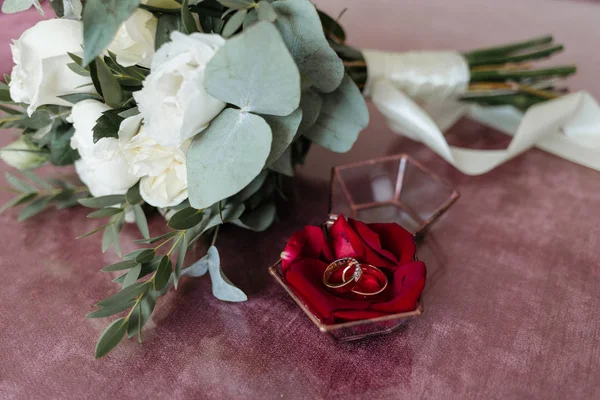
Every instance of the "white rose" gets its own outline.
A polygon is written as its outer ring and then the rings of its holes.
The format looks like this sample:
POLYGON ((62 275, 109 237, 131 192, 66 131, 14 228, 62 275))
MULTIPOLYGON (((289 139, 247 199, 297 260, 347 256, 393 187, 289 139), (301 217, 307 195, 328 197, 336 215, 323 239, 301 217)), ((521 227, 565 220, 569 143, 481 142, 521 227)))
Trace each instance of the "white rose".
POLYGON ((156 32, 158 20, 151 12, 141 9, 137 9, 133 14, 119 29, 114 39, 107 49, 117 56, 117 62, 121 65, 126 67, 138 64, 139 65, 149 68, 154 54, 156 32))
POLYGON ((142 90, 134 93, 134 97, 144 118, 145 129, 148 135, 161 145, 173 147, 179 147, 187 140, 207 127, 210 122, 224 109, 225 103, 210 96, 204 86, 204 73, 206 65, 225 41, 220 35, 197 33, 190 35, 185 35, 179 32, 173 32, 171 36, 172 41, 164 44, 156 53, 152 62, 150 75, 145 79, 142 90))
POLYGON ((119 138, 123 152, 129 164, 129 173, 141 178, 140 185, 140 193, 143 199, 149 204, 156 207, 171 207, 179 204, 188 197, 187 188, 186 154, 189 142, 184 143, 181 148, 164 146, 160 145, 152 138, 148 136, 144 126, 140 128, 142 118, 141 114, 126 119, 121 125, 121 132, 119 138))
POLYGON ((78 93, 95 93, 91 78, 79 75, 70 70, 66 64, 73 63, 67 52, 82 55, 83 30, 81 21, 62 19, 52 19, 39 22, 24 32, 18 40, 13 41, 11 48, 13 59, 15 63, 11 76, 10 89, 11 96, 14 101, 29 104, 28 111, 30 116, 38 106, 46 104, 71 105, 57 96, 78 93))
POLYGON ((75 132, 71 140, 71 147, 78 150, 81 158, 75 162, 75 168, 80 178, 89 189, 91 194, 96 197, 117 194, 123 194, 140 179, 129 173, 129 165, 123 153, 120 141, 115 138, 104 138, 93 144, 93 129, 98 118, 110 108, 103 103, 95 100, 85 100, 77 103, 73 106, 70 118, 75 128, 75 132))
POLYGON ((17 140, 4 147, 0 148, 0 158, 7 164, 20 170, 24 170, 36 168, 45 162, 46 158, 40 153, 38 148, 31 144, 26 142, 23 137, 19 137, 17 140))

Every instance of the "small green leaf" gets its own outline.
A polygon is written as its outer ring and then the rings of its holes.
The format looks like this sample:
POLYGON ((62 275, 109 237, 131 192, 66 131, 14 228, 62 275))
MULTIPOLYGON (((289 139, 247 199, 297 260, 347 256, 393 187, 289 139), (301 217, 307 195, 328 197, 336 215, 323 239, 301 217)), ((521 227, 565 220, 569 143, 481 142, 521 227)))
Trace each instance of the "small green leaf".
POLYGON ((105 50, 114 38, 117 31, 120 27, 133 13, 140 3, 140 0, 90 0, 85 3, 82 19, 84 30, 84 60, 83 65, 87 65, 105 50))
POLYGON ((81 101, 90 99, 100 101, 103 99, 101 97, 95 94, 87 93, 75 93, 77 94, 73 94, 58 96, 58 97, 72 104, 75 104, 81 101))
POLYGON ((217 0, 218 2, 226 7, 236 9, 238 10, 251 8, 255 5, 255 1, 253 0, 217 0))
POLYGON ((281 156, 281 157, 274 162, 269 166, 269 169, 284 175, 292 177, 294 176, 294 167, 292 161, 292 147, 289 147, 281 156))
POLYGON ((206 67, 205 85, 207 90, 213 97, 240 107, 244 111, 249 111, 264 114, 284 116, 288 115, 298 108, 300 100, 300 75, 297 67, 279 33, 273 24, 266 22, 259 22, 240 34, 228 40, 215 54, 206 67))
POLYGON ((129 323, 128 332, 128 337, 133 337, 146 323, 149 319, 154 309, 156 301, 156 291, 150 290, 142 299, 139 304, 138 308, 135 313, 133 313, 129 323))
POLYGON ((191 34, 199 31, 195 20, 189 8, 188 0, 183 0, 181 10, 181 25, 183 28, 183 32, 187 34, 191 34))
POLYGON ((182 230, 189 229, 199 224, 202 220, 203 216, 203 212, 201 209, 197 209, 189 207, 175 213, 168 222, 168 226, 174 229, 182 230))
POLYGON ((153 244, 158 242, 162 240, 166 240, 171 238, 179 234, 180 233, 175 231, 171 231, 162 235, 152 238, 134 241, 134 243, 141 244, 153 244))
POLYGON ((215 246, 211 246, 209 249, 207 254, 204 259, 207 264, 207 268, 211 278, 213 295, 217 298, 224 301, 237 302, 246 301, 247 297, 241 290, 231 283, 231 282, 224 274, 221 269, 219 252, 215 246))
POLYGON ((7 210, 11 208, 25 203, 35 198, 39 194, 35 193, 25 193, 23 194, 15 197, 8 202, 4 204, 0 208, 0 214, 4 213, 7 210))
POLYGON ((150 237, 149 230, 146 217, 141 205, 137 204, 133 206, 133 207, 135 218, 136 223, 140 232, 145 239, 149 239, 150 237))
POLYGON ((135 205, 139 204, 143 202, 143 200, 140 194, 139 187, 139 181, 138 183, 129 189, 126 194, 126 198, 127 202, 131 205, 135 205))
POLYGON ((265 120, 269 125, 271 129, 273 137, 270 153, 265 163, 267 167, 281 157, 281 156, 290 145, 296 136, 299 126, 301 122, 303 113, 301 109, 298 109, 291 114, 285 117, 267 116, 263 116, 265 120))
POLYGON ((139 282, 127 287, 107 298, 100 301, 96 305, 100 307, 107 307, 112 306, 116 304, 121 304, 129 301, 137 297, 144 292, 149 289, 150 285, 146 282, 139 282))
POLYGON ((175 289, 177 289, 179 280, 183 266, 187 250, 188 244, 186 235, 184 235, 180 241, 178 245, 178 255, 176 264, 174 272, 174 281, 175 289))
POLYGON ((26 220, 38 214, 44 210, 48 205, 51 199, 51 196, 44 196, 36 199, 23 208, 19 214, 18 221, 21 222, 26 220))
POLYGON ((115 229, 114 224, 110 224, 112 225, 107 226, 105 230, 104 230, 102 242, 102 252, 104 253, 108 251, 111 247, 114 247, 114 243, 119 241, 118 240, 118 234, 116 230, 115 229))
POLYGON ((133 306, 136 302, 136 299, 128 302, 98 309, 86 315, 86 318, 102 318, 110 316, 126 310, 133 306))
POLYGON ((273 7, 267 0, 262 0, 258 2, 256 9, 257 11, 258 18, 263 21, 273 22, 277 19, 277 15, 273 7))
POLYGON ((137 280, 140 274, 142 266, 139 263, 138 265, 130 269, 125 278, 122 284, 122 288, 126 288, 129 287, 134 284, 137 280))
POLYGON ((161 260, 158 268, 155 275, 154 280, 155 287, 157 291, 162 290, 167 284, 170 278, 172 271, 172 265, 170 260, 168 256, 163 256, 161 260))
POLYGON ((151 261, 155 256, 155 250, 153 249, 145 249, 139 253, 135 258, 135 260, 139 263, 146 263, 151 261))
POLYGON ((7 172, 6 174, 5 172, 5 178, 6 180, 12 187, 21 192, 27 193, 31 193, 39 191, 37 189, 26 182, 21 180, 13 175, 7 172))
POLYGON ((91 198, 79 199, 79 203, 84 206, 90 208, 102 208, 116 205, 121 204, 125 202, 125 195, 108 195, 110 196, 93 197, 91 198))
POLYGON ((119 109, 111 109, 103 112, 101 117, 97 120, 95 125, 93 129, 93 140, 96 144, 100 139, 105 138, 118 138, 118 131, 119 131, 121 122, 125 119, 118 114, 123 110, 119 109))
POLYGON ((170 36, 172 31, 178 31, 182 30, 181 23, 181 19, 178 15, 168 14, 163 14, 158 17, 158 21, 157 28, 155 36, 155 49, 157 50, 165 43, 170 41, 170 36))
POLYGON ((123 209, 119 208, 115 208, 110 207, 106 208, 100 209, 91 213, 86 216, 89 218, 103 218, 112 216, 119 213, 123 212, 123 209))
POLYGON ((79 157, 79 153, 70 146, 70 142, 75 130, 71 124, 58 122, 54 124, 50 133, 50 155, 48 159, 54 166, 64 166, 73 164, 79 157))
POLYGON ((188 152, 187 164, 189 201, 194 208, 203 209, 239 192, 257 177, 264 168, 266 160, 271 149, 272 138, 271 129, 264 119, 256 115, 229 108, 215 118, 203 133, 195 137, 188 152))
POLYGON ((263 232, 272 225, 275 220, 276 214, 276 208, 274 203, 270 202, 261 206, 255 210, 244 213, 238 221, 234 221, 234 224, 247 229, 257 232, 263 232))
POLYGON ((264 183, 268 176, 268 170, 263 170, 254 180, 238 193, 233 197, 231 199, 232 202, 243 203, 248 199, 262 187, 264 183))
POLYGON ((243 9, 235 12, 232 17, 228 20, 223 29, 222 33, 221 33, 223 37, 227 38, 231 36, 237 32, 242 26, 244 20, 249 10, 243 9))
POLYGON ((124 318, 119 318, 111 323, 101 334, 97 342, 95 350, 95 358, 97 359, 102 357, 116 347, 123 337, 127 329, 128 321, 124 318))
POLYGON ((141 114, 137 106, 132 108, 128 109, 119 113, 119 117, 126 119, 127 118, 141 114))
POLYGON ((135 267, 140 263, 135 260, 127 260, 106 266, 100 270, 103 272, 111 272, 115 271, 126 270, 135 267))
POLYGON ((125 95, 116 77, 114 76, 102 57, 96 57, 95 64, 99 82, 102 90, 102 94, 106 104, 110 106, 111 108, 116 109, 122 106, 125 100, 125 95))
POLYGON ((80 65, 76 63, 70 63, 66 65, 71 71, 81 76, 88 77, 90 76, 90 72, 86 69, 80 65))

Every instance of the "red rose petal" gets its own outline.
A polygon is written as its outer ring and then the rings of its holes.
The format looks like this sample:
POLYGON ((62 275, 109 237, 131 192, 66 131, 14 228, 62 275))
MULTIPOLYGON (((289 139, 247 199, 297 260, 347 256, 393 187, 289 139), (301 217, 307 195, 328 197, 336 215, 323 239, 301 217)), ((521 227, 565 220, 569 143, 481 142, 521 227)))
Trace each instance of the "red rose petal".
POLYGON ((334 312, 340 310, 366 310, 369 306, 370 302, 362 300, 352 300, 339 297, 327 291, 322 282, 322 275, 328 264, 320 260, 308 259, 304 259, 296 262, 289 266, 285 278, 290 287, 294 290, 298 297, 302 299, 312 313, 325 323, 333 323, 334 319, 334 312))
POLYGON ((413 261, 416 251, 416 245, 413 235, 399 225, 394 223, 375 223, 367 225, 371 230, 378 234, 382 248, 390 251, 397 257, 399 266, 409 262, 413 261))
POLYGON ((426 268, 424 262, 416 261, 401 266, 395 270, 391 283, 391 291, 390 289, 391 300, 385 302, 372 304, 370 309, 376 311, 391 313, 409 312, 415 310, 425 284, 426 276, 426 268))
POLYGON ((320 227, 312 226, 306 226, 303 230, 295 232, 290 239, 281 255, 282 261, 282 271, 284 275, 291 264, 298 260, 307 258, 314 259, 320 259, 322 255, 326 260, 333 260, 333 254, 323 231, 320 227))
POLYGON ((350 225, 365 242, 370 248, 382 256, 389 260, 395 264, 399 263, 398 262, 398 258, 391 252, 387 250, 383 249, 380 240, 379 235, 369 228, 366 224, 361 221, 356 220, 352 219, 347 219, 350 225))
POLYGON ((371 264, 375 266, 385 266, 392 267, 396 265, 396 262, 392 262, 380 255, 368 246, 358 233, 353 229, 343 216, 340 215, 335 223, 331 227, 329 231, 331 241, 335 256, 338 258, 351 257, 355 258, 360 262, 371 264))

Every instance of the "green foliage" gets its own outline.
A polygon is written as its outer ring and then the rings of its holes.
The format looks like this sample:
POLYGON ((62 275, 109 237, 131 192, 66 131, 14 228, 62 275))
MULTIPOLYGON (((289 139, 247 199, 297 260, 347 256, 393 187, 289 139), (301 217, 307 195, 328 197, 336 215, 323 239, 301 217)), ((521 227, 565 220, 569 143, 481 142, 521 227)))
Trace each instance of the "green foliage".
POLYGON ((95 125, 93 129, 93 140, 96 144, 100 139, 105 138, 118 138, 118 133, 120 125, 124 118, 119 115, 123 110, 121 109, 111 109, 103 112, 101 117, 97 120, 95 125))
POLYGON ((253 180, 263 169, 271 148, 272 138, 271 129, 264 119, 256 115, 232 109, 225 109, 210 125, 203 133, 195 137, 188 152, 187 164, 189 201, 193 208, 200 209, 208 207, 221 200, 233 195, 241 190, 253 180))
POLYGON ((22 172, 22 178, 6 173, 5 176, 6 180, 18 194, 12 199, 0 208, 0 214, 11 208, 19 206, 25 206, 21 209, 18 220, 23 221, 33 217, 52 206, 58 209, 68 207, 76 204, 76 200, 88 190, 84 187, 78 187, 67 181, 57 179, 50 181, 46 181, 31 172, 22 172))
POLYGON ((271 128, 272 136, 273 137, 270 152, 265 164, 268 167, 274 162, 279 159, 295 138, 302 119, 302 115, 303 113, 301 109, 298 109, 291 114, 283 117, 271 116, 263 116, 265 120, 271 128))
POLYGON ((228 103, 233 104, 244 110, 263 114, 284 116, 288 115, 298 108, 300 100, 300 74, 279 33, 273 25, 267 22, 260 22, 228 41, 214 56, 206 67, 205 85, 209 93, 216 98, 228 103))
POLYGON ((141 0, 86 0, 82 17, 84 28, 84 59, 83 65, 87 65, 103 52, 113 39, 121 24, 128 19, 138 6, 141 0))

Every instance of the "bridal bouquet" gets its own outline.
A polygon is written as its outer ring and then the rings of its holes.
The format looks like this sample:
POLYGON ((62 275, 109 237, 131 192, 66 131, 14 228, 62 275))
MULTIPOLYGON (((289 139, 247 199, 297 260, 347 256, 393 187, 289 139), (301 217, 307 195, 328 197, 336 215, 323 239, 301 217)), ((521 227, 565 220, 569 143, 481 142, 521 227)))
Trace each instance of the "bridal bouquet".
MULTIPOLYGON (((101 334, 94 354, 99 358, 111 351, 125 336, 142 338, 142 326, 148 321, 158 298, 185 276, 211 275, 214 296, 226 301, 243 301, 247 297, 222 274, 216 242, 220 224, 230 223, 255 231, 265 231, 276 219, 275 201, 283 176, 293 175, 295 165, 302 163, 312 142, 340 153, 350 149, 369 118, 361 88, 385 111, 376 95, 383 78, 390 78, 415 101, 452 96, 458 100, 517 106, 522 109, 562 94, 555 86, 555 77, 573 73, 572 67, 537 70, 521 63, 561 50, 546 39, 466 54, 400 55, 355 50, 345 44, 345 34, 337 20, 317 10, 309 0, 51 0, 51 4, 58 17, 37 23, 11 45, 15 67, 0 88, 0 128, 18 128, 19 138, 0 150, 2 160, 22 171, 5 177, 17 194, 2 210, 21 205, 19 220, 25 220, 50 207, 63 208, 80 204, 94 210, 87 217, 105 219, 105 224, 87 235, 102 231, 102 251, 112 248, 120 255, 119 234, 126 222, 136 222, 142 238, 135 242, 144 246, 101 270, 114 273, 121 290, 99 302, 88 318, 101 318, 121 314, 101 334), (73 165, 82 184, 66 179, 43 179, 30 171, 47 163, 57 166, 73 165), (156 208, 164 215, 171 230, 159 236, 150 236, 145 213, 156 208), (187 251, 203 237, 212 243, 205 258, 186 264, 187 251)), ((17 12, 39 4, 37 0, 4 0, 3 12, 17 12)))

